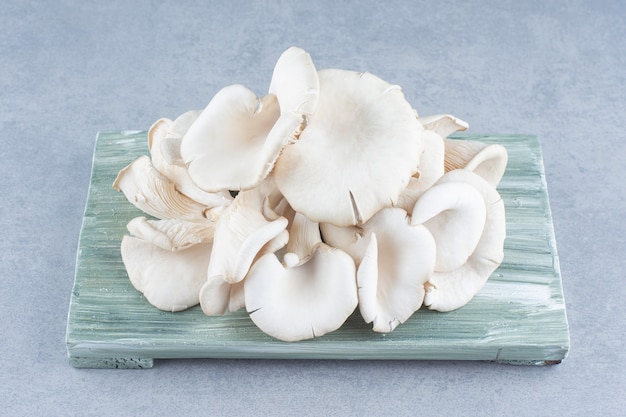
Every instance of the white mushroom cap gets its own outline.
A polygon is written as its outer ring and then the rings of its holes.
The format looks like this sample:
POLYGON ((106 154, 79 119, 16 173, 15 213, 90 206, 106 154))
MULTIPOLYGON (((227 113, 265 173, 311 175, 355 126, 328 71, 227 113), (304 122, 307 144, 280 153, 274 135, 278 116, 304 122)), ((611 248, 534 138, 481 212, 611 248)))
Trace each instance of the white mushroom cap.
POLYGON ((284 217, 269 218, 264 215, 264 202, 267 198, 267 194, 260 192, 265 188, 260 186, 254 189, 240 192, 229 207, 228 206, 217 221, 211 260, 208 270, 208 278, 218 276, 229 283, 235 283, 243 280, 254 260, 262 249, 276 238, 286 229, 288 222, 284 217))
POLYGON ((322 243, 318 231, 316 239, 311 235, 317 224, 309 221, 300 214, 295 214, 296 221, 302 223, 290 235, 302 233, 308 236, 297 239, 304 248, 296 248, 292 245, 294 261, 285 258, 285 265, 273 254, 267 254, 259 258, 253 265, 244 282, 245 306, 255 324, 264 332, 282 341, 296 341, 318 337, 338 329, 353 312, 358 303, 354 262, 348 254, 322 243), (300 262, 299 253, 307 254, 304 262, 300 262), (307 249, 308 245, 313 245, 312 251, 307 249))
POLYGON ((320 224, 324 238, 331 246, 339 248, 352 255, 358 267, 357 276, 359 291, 359 308, 362 316, 367 323, 373 322, 373 330, 379 332, 391 332, 397 326, 407 320, 422 304, 424 293, 424 285, 433 272, 436 258, 435 239, 423 225, 413 225, 405 210, 398 208, 385 208, 380 211, 367 222, 360 226, 339 227, 327 224, 320 224))
POLYGON ((337 70, 319 70, 320 94, 316 112, 310 116, 298 140, 286 146, 276 164, 274 172, 277 186, 293 208, 313 221, 330 223, 340 226, 353 225, 366 221, 382 208, 394 204, 402 190, 406 187, 411 177, 417 170, 423 147, 420 137, 421 127, 410 104, 406 101, 400 87, 392 85, 371 74, 337 70))
POLYGON ((216 315, 223 315, 227 313, 236 311, 244 307, 244 280, 233 284, 227 282, 220 276, 214 276, 208 278, 200 290, 199 296, 199 300, 203 313, 209 316, 216 315))
POLYGON ((444 173, 444 140, 440 135, 430 130, 423 130, 421 136, 424 146, 424 152, 421 158, 418 172, 411 178, 405 190, 403 190, 398 199, 396 206, 401 208, 410 213, 414 205, 418 198, 438 180, 444 173))
POLYGON ((215 222, 208 221, 204 222, 190 222, 182 220, 171 219, 167 220, 149 220, 144 217, 138 217, 133 219, 127 224, 127 228, 132 235, 145 241, 147 241, 163 249, 171 251, 176 251, 188 248, 199 243, 212 243, 215 228, 215 222))
POLYGON ((294 47, 290 47, 281 54, 275 66, 269 89, 269 93, 275 95, 278 100, 282 114, 292 113, 301 118, 302 115, 309 115, 314 113, 317 107, 319 92, 319 81, 316 69, 309 54, 300 48, 294 47))
POLYGON ((355 269, 353 260, 348 254, 320 243, 316 248, 311 257, 303 264, 293 267, 286 267, 272 254, 263 255, 253 266, 244 283, 245 304, 252 320, 264 332, 282 341, 295 341, 318 337, 338 329, 353 312, 358 303, 355 279, 355 269))
POLYGON ((464 131, 468 129, 469 125, 468 123, 452 115, 446 114, 441 114, 439 115, 423 116, 419 118, 425 129, 430 130, 435 132, 443 138, 447 138, 449 135, 458 131, 464 131))
POLYGON ((397 208, 386 208, 377 213, 366 225, 369 234, 363 239, 370 241, 361 259, 357 274, 360 313, 367 323, 373 322, 373 330, 377 332, 391 332, 400 324, 405 322, 422 304, 425 292, 424 285, 433 272, 435 261, 435 241, 429 231, 422 225, 411 226, 405 210, 397 208))
POLYGON ((364 225, 354 226, 346 226, 342 227, 327 223, 320 223, 320 229, 324 242, 331 246, 342 250, 352 256, 358 268, 358 266, 362 258, 370 243, 370 239, 365 236, 367 233, 363 230, 364 225))
POLYGON ((485 227, 486 209, 483 197, 473 186, 464 182, 439 182, 426 191, 417 201, 412 211, 411 224, 415 225, 422 224, 431 232, 435 240, 437 248, 435 270, 440 271, 449 271, 457 268, 465 262, 475 249, 485 227))
POLYGON ((180 151, 180 145, 183 137, 191 125, 199 116, 202 111, 196 110, 192 110, 184 113, 178 117, 173 121, 167 118, 162 118, 156 121, 149 130, 148 137, 149 148, 156 167, 160 166, 154 161, 156 152, 169 165, 184 165, 180 151), (154 140, 155 135, 160 138, 158 142, 154 140))
POLYGON ((465 183, 471 185, 480 193, 484 200, 486 208, 486 217, 484 230, 474 250, 465 263, 453 270, 446 272, 435 271, 427 284, 428 289, 423 303, 431 309, 441 311, 450 311, 465 305, 484 285, 492 273, 497 269, 504 257, 503 249, 506 232, 505 210, 503 201, 496 189, 480 176, 470 171, 461 169, 448 172, 439 182, 440 184, 455 183, 465 183))
POLYGON ((122 258, 131 282, 136 289, 141 292, 150 303, 157 308, 166 311, 182 311, 199 303, 199 292, 206 279, 206 271, 208 266, 211 249, 211 243, 201 243, 180 251, 174 251, 163 249, 151 243, 135 237, 126 236, 122 239, 121 250, 122 258))
POLYGON ((490 184, 494 187, 498 185, 504 174, 508 160, 508 155, 505 147, 499 144, 487 144, 479 141, 469 140, 465 140, 445 139, 445 171, 448 172, 457 169, 466 169, 474 172, 482 177, 490 184))
POLYGON ((290 225, 289 230, 289 240, 286 246, 285 263, 290 266, 294 266, 305 262, 309 259, 317 245, 321 242, 319 224, 311 221, 301 214, 296 212, 290 225))
POLYGON ((231 85, 220 90, 213 98, 184 136, 181 145, 181 155, 188 168, 189 175, 196 184, 205 191, 214 192, 225 190, 249 189, 257 185, 270 172, 274 161, 288 137, 279 137, 269 134, 280 116, 280 111, 276 96, 270 95, 260 99, 251 91, 242 85, 231 85))
POLYGON ((422 139, 424 144, 424 153, 421 159, 418 173, 412 177, 406 189, 402 192, 396 205, 410 213, 417 199, 439 179, 445 174, 445 149, 444 140, 448 135, 457 131, 463 131, 467 129, 469 125, 464 121, 451 115, 433 115, 433 116, 418 117, 424 128, 422 135, 422 139))
POLYGON ((122 191, 129 201, 144 212, 160 219, 176 219, 192 221, 205 221, 211 217, 210 208, 188 197, 177 190, 175 184, 168 178, 155 169, 149 157, 142 156, 120 171, 113 185, 115 189, 122 191))
MULTIPOLYGON (((200 304, 203 311, 206 315, 222 315, 227 313, 228 311, 233 312, 245 307, 244 288, 245 278, 237 282, 228 282, 223 275, 211 275, 202 287, 200 291, 200 304)), ((272 254, 283 248, 287 244, 289 237, 288 230, 284 230, 270 240, 260 249, 255 257, 257 259, 266 254, 272 254)), ((267 210, 268 199, 266 197, 263 212, 273 216, 265 218, 269 221, 275 221, 281 218, 274 213, 267 210)), ((215 266, 208 272, 212 274, 219 269, 215 266)), ((241 257, 242 262, 249 262, 245 257, 241 257)), ((239 249, 245 251, 245 247, 239 249)), ((249 263, 253 264, 254 260, 249 263)))
POLYGON ((222 190, 244 190, 254 188, 270 173, 281 150, 287 142, 298 134, 306 115, 315 111, 319 87, 317 72, 308 54, 299 48, 292 47, 283 53, 276 64, 270 87, 270 94, 260 99, 253 92, 241 85, 232 85, 219 91, 194 123, 190 126, 181 143, 181 155, 188 167, 190 176, 199 187, 207 191, 216 192, 222 190))
POLYGON ((199 188, 191 179, 180 155, 180 143, 189 126, 198 116, 199 112, 191 111, 185 113, 172 122, 170 119, 164 118, 157 120, 148 131, 148 138, 152 162, 155 168, 167 178, 172 181, 177 191, 198 202, 210 208, 217 207, 224 207, 232 202, 232 198, 227 191, 212 193, 207 192, 199 188))
POLYGON ((164 156, 169 154, 171 159, 170 164, 178 163, 182 163, 182 158, 180 154, 180 142, 190 127, 197 119, 203 110, 191 110, 182 114, 175 119, 168 130, 167 139, 175 144, 178 140, 178 144, 172 147, 167 147, 163 149, 171 149, 173 153, 163 152, 164 156))

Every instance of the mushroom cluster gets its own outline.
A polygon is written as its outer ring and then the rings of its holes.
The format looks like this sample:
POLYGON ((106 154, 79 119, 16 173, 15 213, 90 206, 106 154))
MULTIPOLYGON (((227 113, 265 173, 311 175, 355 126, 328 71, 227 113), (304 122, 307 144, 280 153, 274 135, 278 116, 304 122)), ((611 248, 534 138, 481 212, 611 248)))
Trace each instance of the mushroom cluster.
POLYGON ((505 230, 504 205, 496 189, 506 167, 507 153, 503 146, 447 138, 449 134, 467 129, 467 123, 448 114, 421 118, 405 98, 401 89, 371 74, 334 69, 317 70, 307 52, 292 46, 280 56, 274 69, 267 96, 260 98, 243 85, 229 85, 218 92, 203 111, 190 111, 173 120, 161 118, 148 131, 149 156, 142 156, 120 171, 114 185, 131 203, 152 217, 137 217, 128 223, 129 236, 122 238, 121 253, 131 283, 155 308, 175 312, 200 304, 206 315, 221 315, 245 308, 253 322, 266 333, 285 342, 309 339, 337 330, 358 307, 363 318, 377 332, 391 332, 422 306, 446 312, 467 304, 502 261, 505 230))

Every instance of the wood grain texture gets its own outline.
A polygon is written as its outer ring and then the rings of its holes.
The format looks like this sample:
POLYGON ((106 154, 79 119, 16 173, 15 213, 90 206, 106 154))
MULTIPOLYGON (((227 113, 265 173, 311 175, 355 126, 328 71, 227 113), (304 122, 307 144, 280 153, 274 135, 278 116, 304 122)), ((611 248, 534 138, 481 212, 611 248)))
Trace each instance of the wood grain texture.
POLYGON ((509 166, 498 189, 504 199, 507 212, 507 234, 504 262, 470 303, 458 310, 447 313, 433 312, 422 308, 390 334, 376 334, 361 318, 358 311, 337 331, 317 339, 292 343, 281 342, 261 333, 243 310, 220 317, 206 317, 198 306, 179 313, 162 312, 153 307, 131 285, 120 256, 120 243, 130 219, 143 214, 111 187, 118 172, 140 155, 148 154, 146 131, 101 132, 96 140, 90 188, 77 253, 75 281, 71 297, 67 327, 67 348, 71 366, 79 367, 110 368, 144 368, 153 366, 153 359, 184 358, 235 358, 479 360, 538 365, 559 363, 569 352, 569 334, 558 260, 540 147, 536 137, 528 135, 465 135, 456 137, 503 144, 509 152, 509 166))

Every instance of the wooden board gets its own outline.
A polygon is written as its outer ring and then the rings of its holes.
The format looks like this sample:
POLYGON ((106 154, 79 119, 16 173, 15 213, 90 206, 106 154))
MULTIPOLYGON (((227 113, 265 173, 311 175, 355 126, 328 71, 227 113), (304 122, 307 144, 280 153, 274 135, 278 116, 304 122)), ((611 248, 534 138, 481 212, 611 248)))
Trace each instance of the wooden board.
POLYGON ((244 310, 219 317, 206 317, 198 306, 183 312, 171 313, 160 311, 150 305, 131 285, 120 256, 120 243, 130 219, 143 214, 126 200, 122 193, 113 190, 112 184, 119 170, 141 155, 148 154, 146 132, 120 131, 99 133, 96 144, 90 188, 78 248, 75 281, 71 297, 67 327, 67 347, 70 364, 77 367, 114 368, 151 368, 154 359, 187 358, 236 358, 477 360, 536 365, 559 363, 569 351, 569 335, 558 260, 540 147, 536 137, 527 135, 479 135, 458 137, 505 145, 509 153, 509 165, 499 188, 507 209, 507 233, 504 262, 470 303, 458 310, 447 313, 433 312, 422 308, 390 334, 376 334, 362 320, 358 311, 337 331, 317 339, 292 343, 277 341, 258 330, 244 310))

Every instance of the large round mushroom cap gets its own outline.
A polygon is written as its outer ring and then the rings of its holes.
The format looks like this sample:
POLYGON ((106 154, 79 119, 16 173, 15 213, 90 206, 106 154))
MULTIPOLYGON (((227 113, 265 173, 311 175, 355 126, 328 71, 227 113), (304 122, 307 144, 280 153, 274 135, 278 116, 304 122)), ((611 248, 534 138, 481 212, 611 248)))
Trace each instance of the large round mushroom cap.
POLYGON ((284 148, 275 165, 275 180, 278 187, 292 207, 312 220, 343 226, 358 224, 366 221, 382 208, 393 204, 418 168, 419 161, 423 150, 421 139, 422 126, 400 88, 368 73, 330 69, 319 71, 320 93, 316 112, 310 116, 298 139, 284 148))
POLYGON ((319 242, 310 257, 305 263, 293 266, 284 266, 274 254, 265 254, 254 264, 244 282, 245 305, 251 319, 263 332, 283 341, 297 341, 318 337, 338 329, 354 311, 358 302, 354 260, 344 252, 319 242))

